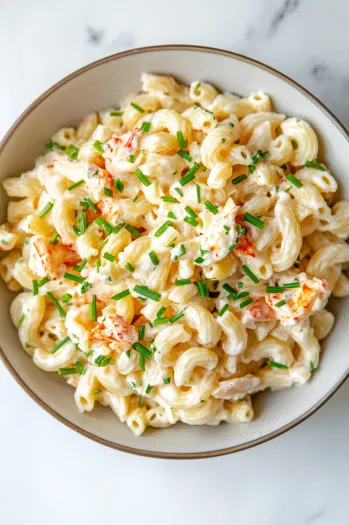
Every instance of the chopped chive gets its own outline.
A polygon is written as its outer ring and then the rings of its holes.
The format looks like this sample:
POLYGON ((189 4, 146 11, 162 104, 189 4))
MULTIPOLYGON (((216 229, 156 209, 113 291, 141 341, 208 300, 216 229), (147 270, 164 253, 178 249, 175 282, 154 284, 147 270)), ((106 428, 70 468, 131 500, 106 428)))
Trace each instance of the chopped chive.
POLYGON ((136 202, 138 200, 139 196, 137 195, 136 195, 133 200, 132 202, 136 202))
POLYGON ((156 319, 152 322, 153 326, 155 326, 168 323, 169 322, 169 318, 167 317, 161 317, 156 319))
POLYGON ((186 250, 184 245, 182 243, 179 247, 179 249, 178 254, 174 256, 173 261, 177 261, 180 257, 186 254, 186 250))
POLYGON ((283 291, 283 287, 273 286, 267 286, 266 291, 267 294, 272 293, 282 293, 283 291))
POLYGON ((80 265, 74 265, 73 267, 76 271, 81 272, 83 270, 87 263, 87 258, 84 258, 81 263, 80 265))
POLYGON ((84 278, 80 276, 75 275, 67 272, 64 273, 64 278, 74 281, 78 283, 82 283, 84 282, 84 278))
POLYGON ((67 303, 71 300, 72 296, 71 294, 67 293, 65 294, 61 297, 61 299, 62 303, 66 304, 67 303))
POLYGON ((38 216, 41 218, 43 218, 46 214, 50 212, 53 207, 53 203, 52 202, 48 202, 44 208, 39 212, 38 216))
POLYGON ((56 231, 52 236, 49 242, 49 244, 54 245, 58 243, 58 239, 59 235, 56 231))
POLYGON ((159 237, 167 230, 167 228, 171 226, 172 224, 172 222, 170 221, 166 221, 154 234, 154 236, 158 238, 159 237))
POLYGON ((247 291, 245 291, 240 293, 236 295, 235 295, 232 297, 229 296, 228 298, 230 299, 230 298, 235 301, 236 300, 238 300, 248 296, 249 294, 249 292, 247 291))
POLYGON ((228 249, 229 252, 235 249, 238 245, 239 244, 235 243, 231 245, 228 249))
POLYGON ((129 161, 127 162, 134 163, 135 159, 135 158, 134 154, 130 154, 127 159, 129 161))
POLYGON ((145 391, 146 394, 149 394, 153 388, 153 386, 149 384, 148 385, 145 391))
POLYGON ((76 374, 78 372, 76 367, 72 367, 70 368, 59 368, 58 371, 58 375, 62 376, 67 375, 76 374))
POLYGON ((256 284, 260 283, 259 282, 259 279, 257 277, 250 269, 247 265, 242 265, 242 268, 243 270, 250 279, 256 284))
POLYGON ((238 235, 238 237, 246 235, 247 231, 246 232, 246 228, 242 227, 241 226, 240 224, 236 224, 236 231, 238 235))
POLYGON ((280 363, 275 362, 271 360, 268 361, 268 366, 269 366, 281 369, 285 369, 289 368, 287 366, 280 363))
POLYGON ((144 339, 145 331, 145 326, 143 323, 140 327, 139 334, 139 339, 142 340, 144 339))
POLYGON ((141 233, 136 229, 131 226, 132 225, 127 224, 126 223, 125 228, 130 233, 136 238, 137 238, 141 237, 141 233))
POLYGON ((245 220, 251 224, 259 228, 259 229, 263 229, 264 227, 264 222, 256 217, 252 215, 249 213, 245 213, 244 216, 244 220, 245 220))
POLYGON ((226 282, 223 286, 223 289, 229 293, 227 294, 235 294, 237 293, 235 289, 228 284, 226 282))
POLYGON ((199 170, 200 166, 200 164, 196 163, 193 166, 179 182, 181 186, 185 186, 195 178, 195 173, 199 170))
POLYGON ((141 183, 147 187, 151 185, 151 181, 144 175, 142 171, 138 168, 135 173, 136 177, 140 180, 141 183))
POLYGON ((79 181, 72 185, 67 188, 68 191, 71 191, 76 188, 85 183, 85 181, 83 180, 79 180, 79 181))
POLYGON ((225 303, 223 307, 218 311, 218 315, 219 317, 223 316, 223 315, 228 308, 229 307, 228 303, 225 303))
POLYGON ((94 389, 93 392, 94 395, 97 395, 102 392, 100 389, 94 389))
POLYGON ((33 290, 33 295, 35 295, 33 296, 38 295, 39 291, 38 293, 38 284, 36 280, 32 280, 33 290))
POLYGON ((247 306, 253 302, 253 299, 252 298, 248 298, 248 299, 240 303, 239 306, 241 308, 243 308, 247 306))
POLYGON ((252 155, 252 160, 255 165, 260 159, 265 157, 265 156, 269 154, 269 152, 267 151, 263 152, 262 150, 257 150, 256 154, 253 157, 252 155))
POLYGON ((146 112, 145 111, 145 110, 135 103, 133 102, 131 102, 130 105, 139 112, 142 113, 146 112))
POLYGON ((73 225, 73 229, 76 235, 80 236, 81 235, 85 232, 88 226, 87 214, 86 211, 83 211, 77 214, 77 227, 73 225))
POLYGON ((202 264, 204 262, 204 258, 203 257, 199 257, 197 258, 193 261, 197 264, 202 264))
MULTIPOLYGON (((140 354, 139 361, 140 370, 144 372, 145 370, 145 358, 142 354, 141 356, 140 354)), ((140 399, 142 399, 141 397, 140 399)))
POLYGON ((96 261, 96 270, 98 274, 100 269, 101 263, 101 261, 97 260, 99 261, 96 261))
POLYGON ((138 342, 137 342, 132 345, 133 349, 141 355, 148 359, 153 356, 150 350, 138 342))
POLYGON ((243 283, 240 281, 241 282, 237 282, 237 286, 239 290, 240 289, 243 287, 243 283))
POLYGON ((150 126, 151 126, 151 122, 146 121, 142 123, 140 130, 144 131, 145 133, 149 132, 150 126))
POLYGON ((294 281, 296 282, 287 283, 283 285, 284 290, 285 289, 289 289, 296 288, 300 287, 300 285, 299 281, 294 281))
POLYGON ((180 149, 177 153, 180 157, 188 161, 188 162, 192 162, 193 159, 192 158, 187 152, 183 151, 183 149, 180 149))
POLYGON ((282 300, 277 303, 275 303, 275 306, 278 307, 278 308, 283 306, 286 305, 287 301, 286 303, 286 300, 282 300))
POLYGON ((168 243, 167 247, 171 247, 171 248, 175 247, 175 242, 177 238, 175 236, 175 238, 171 240, 169 244, 168 243))
POLYGON ((109 365, 110 361, 111 361, 111 357, 107 357, 103 355, 99 355, 94 361, 98 366, 99 367, 104 367, 108 365, 109 365))
POLYGON ((315 368, 314 365, 312 361, 309 361, 309 371, 312 372, 316 369, 315 368))
POLYGON ((179 189, 181 188, 176 188, 178 187, 174 188, 174 191, 176 191, 180 197, 183 197, 183 192, 179 189))
POLYGON ((306 161, 305 166, 310 168, 314 168, 320 171, 326 171, 318 162, 312 161, 306 161))
POLYGON ((77 160, 79 152, 79 149, 73 145, 71 144, 67 147, 66 148, 66 152, 69 157, 73 160, 77 160))
POLYGON ((157 318, 160 318, 164 312, 165 312, 167 308, 165 307, 161 307, 158 311, 156 315, 157 318))
POLYGON ((124 113, 119 111, 117 112, 110 112, 110 116, 114 116, 121 117, 123 114, 124 113))
POLYGON ((164 202, 177 203, 178 203, 178 200, 176 198, 169 196, 162 196, 160 197, 164 202))
POLYGON ((90 207, 95 213, 97 212, 97 208, 96 207, 93 203, 91 199, 89 197, 85 197, 83 201, 80 202, 80 205, 86 207, 90 207))
POLYGON ((242 182, 248 178, 247 175, 242 175, 232 180, 232 184, 235 185, 236 185, 242 182))
POLYGON ((125 226, 125 223, 120 223, 114 227, 112 231, 113 234, 115 234, 119 233, 121 229, 125 226))
POLYGON ((18 324, 18 328, 22 325, 25 318, 25 314, 22 314, 19 320, 18 324))
POLYGON ((194 212, 194 210, 188 206, 185 206, 185 210, 188 214, 190 216, 194 219, 198 217, 198 214, 194 212))
POLYGON ((134 291, 139 294, 151 299, 157 302, 160 300, 161 296, 162 295, 149 289, 145 286, 136 285, 134 288, 134 291))
POLYGON ((176 286, 180 286, 184 285, 191 284, 191 279, 189 278, 185 279, 176 279, 175 284, 176 286))
POLYGON ((82 286, 80 291, 81 291, 82 294, 86 293, 88 290, 88 289, 92 287, 92 284, 87 281, 85 281, 82 286))
POLYGON ((204 298, 209 296, 208 289, 206 283, 203 281, 200 280, 196 282, 196 286, 197 285, 200 297, 202 297, 204 298))
POLYGON ((100 141, 99 140, 95 140, 93 144, 92 144, 94 148, 99 152, 97 153, 104 153, 104 149, 100 141))
POLYGON ((38 286, 40 287, 44 285, 45 284, 50 281, 50 278, 46 277, 39 281, 38 286))
POLYGON ((164 384, 170 384, 171 380, 171 378, 169 377, 164 379, 164 384))
POLYGON ((256 166, 254 165, 248 165, 248 170, 251 175, 256 169, 256 166))
POLYGON ((294 176, 295 175, 289 174, 285 178, 295 186, 298 188, 300 188, 304 185, 294 176))
POLYGON ((129 289, 126 289, 121 292, 117 294, 112 297, 113 300, 117 301, 129 295, 130 295, 130 293, 129 289))
POLYGON ((196 190, 197 202, 200 203, 201 203, 201 189, 200 185, 196 183, 195 186, 196 184, 196 190))
POLYGON ((182 131, 177 131, 176 136, 177 136, 177 140, 180 148, 182 151, 186 146, 186 142, 183 134, 182 131))
POLYGON ((111 197, 113 197, 113 193, 111 189, 107 188, 104 188, 104 195, 111 197))
POLYGON ((176 221, 177 217, 172 211, 169 211, 167 216, 172 219, 175 219, 176 221))
POLYGON ((51 351, 52 354, 56 353, 56 352, 71 339, 69 338, 71 337, 67 336, 54 347, 51 351))
POLYGON ((58 311, 60 313, 61 317, 65 318, 66 317, 66 313, 62 307, 59 303, 57 299, 55 298, 51 292, 47 292, 47 295, 58 311))
POLYGON ((216 215, 218 212, 218 206, 214 205, 209 201, 205 201, 205 206, 207 210, 209 210, 212 214, 216 215))
POLYGON ((118 178, 114 178, 113 184, 114 182, 114 187, 121 193, 123 192, 124 188, 124 183, 118 178))
POLYGON ((125 267, 129 272, 133 273, 135 269, 131 264, 127 262, 125 265, 125 267))
POLYGON ((100 217, 95 220, 95 223, 103 229, 107 234, 111 234, 113 229, 113 228, 104 218, 100 217))
POLYGON ((184 220, 186 222, 192 226, 197 227, 199 224, 196 220, 191 217, 185 217, 184 220))
POLYGON ((182 312, 180 312, 173 317, 169 319, 169 321, 172 325, 174 323, 183 317, 184 317, 184 313, 182 312))
POLYGON ((154 265, 158 265, 159 264, 159 260, 157 256, 154 251, 152 251, 148 254, 151 260, 151 261, 154 265))
POLYGON ((90 319, 93 321, 97 321, 97 306, 96 299, 97 301, 96 295, 93 295, 92 297, 92 301, 93 302, 89 303, 89 311, 90 319))
MULTIPOLYGON (((138 405, 140 408, 144 406, 144 397, 142 396, 139 397, 138 405)), ((140 363, 140 367, 142 371, 145 371, 145 368, 143 369, 140 363)))
POLYGON ((115 261, 115 256, 109 253, 110 252, 106 252, 103 254, 103 258, 107 259, 108 261, 113 262, 115 261))

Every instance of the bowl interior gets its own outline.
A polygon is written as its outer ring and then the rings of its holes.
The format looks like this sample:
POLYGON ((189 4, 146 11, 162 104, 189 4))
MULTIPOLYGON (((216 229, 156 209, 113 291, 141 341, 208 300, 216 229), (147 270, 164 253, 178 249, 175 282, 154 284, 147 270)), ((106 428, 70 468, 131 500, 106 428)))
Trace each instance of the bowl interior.
MULTIPOLYGON (((349 199, 347 167, 349 155, 348 137, 338 123, 315 100, 308 97, 303 91, 270 70, 248 60, 242 60, 235 56, 206 49, 169 47, 113 56, 98 63, 61 82, 58 87, 49 91, 17 124, 5 142, 0 157, 0 178, 13 176, 32 168, 36 159, 53 133, 64 126, 75 126, 83 116, 91 111, 117 105, 126 94, 140 89, 140 76, 142 72, 167 73, 186 83, 196 80, 208 81, 221 89, 244 95, 261 90, 271 95, 277 111, 301 117, 310 122, 320 137, 322 158, 328 163, 341 188, 341 197, 349 199)), ((5 360, 17 377, 51 410, 82 431, 116 446, 131 448, 142 453, 157 454, 214 454, 223 449, 237 449, 276 433, 306 415, 342 382, 349 369, 349 354, 346 341, 346 329, 349 323, 348 299, 332 300, 330 308, 337 316, 335 328, 324 344, 320 367, 308 384, 272 393, 263 393, 254 398, 255 419, 249 424, 194 427, 178 424, 168 429, 147 431, 141 438, 135 437, 125 424, 121 424, 111 410, 99 406, 90 413, 80 414, 75 405, 72 389, 53 374, 46 373, 35 367, 20 345, 9 315, 9 306, 14 296, 0 282, 0 315, 5 329, 0 331, 0 342, 5 360)), ((1 221, 6 217, 6 193, 0 191, 1 221)))

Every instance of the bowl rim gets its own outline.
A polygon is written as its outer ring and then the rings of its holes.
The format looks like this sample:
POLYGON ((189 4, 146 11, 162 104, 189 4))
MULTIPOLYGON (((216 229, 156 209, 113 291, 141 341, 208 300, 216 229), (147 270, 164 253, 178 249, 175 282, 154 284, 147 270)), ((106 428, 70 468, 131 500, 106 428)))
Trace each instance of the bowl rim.
MULTIPOLYGON (((145 53, 163 51, 191 51, 215 54, 225 56, 250 64, 266 71, 278 77, 295 88, 321 109, 339 129, 349 143, 349 132, 336 116, 316 97, 297 82, 285 74, 264 63, 241 54, 219 48, 196 45, 176 44, 163 44, 165 45, 146 46, 135 48, 112 54, 92 62, 74 71, 52 85, 37 98, 22 112, 9 129, 0 142, 0 155, 10 139, 19 126, 28 116, 31 112, 55 91, 73 79, 79 76, 87 71, 106 63, 125 57, 145 53)), ((271 440, 281 435, 300 424, 312 415, 327 402, 349 377, 349 370, 347 370, 330 391, 325 394, 320 400, 302 415, 276 430, 256 439, 234 446, 210 451, 187 453, 160 452, 146 450, 131 447, 116 443, 98 436, 86 430, 71 422, 52 408, 36 394, 24 381, 9 361, 0 346, 0 356, 1 360, 12 376, 28 395, 42 408, 58 420, 73 430, 97 442, 117 450, 140 456, 165 459, 195 459, 216 457, 248 449, 271 440)))

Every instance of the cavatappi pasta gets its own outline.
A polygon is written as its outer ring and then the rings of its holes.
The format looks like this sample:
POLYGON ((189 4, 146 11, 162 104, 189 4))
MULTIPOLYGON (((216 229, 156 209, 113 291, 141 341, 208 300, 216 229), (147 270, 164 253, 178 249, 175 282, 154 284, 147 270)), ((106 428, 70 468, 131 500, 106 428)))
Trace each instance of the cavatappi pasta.
POLYGON ((129 95, 119 109, 111 108, 86 116, 77 129, 68 128, 58 131, 47 144, 47 153, 38 159, 33 170, 2 182, 9 199, 7 224, 0 226, 0 273, 10 290, 18 292, 10 311, 22 345, 38 367, 49 372, 59 372, 75 390, 74 398, 80 412, 92 410, 96 402, 109 407, 138 436, 149 426, 163 428, 180 421, 192 425, 246 422, 253 418, 251 395, 268 388, 273 390, 307 382, 319 363, 320 343, 334 326, 334 315, 324 308, 332 291, 338 297, 349 294, 349 281, 343 271, 349 266, 349 203, 342 201, 333 204, 337 183, 327 167, 317 160, 318 139, 309 122, 274 112, 270 98, 260 91, 245 98, 219 91, 205 82, 193 82, 190 87, 180 85, 170 76, 142 75, 142 92, 129 95))

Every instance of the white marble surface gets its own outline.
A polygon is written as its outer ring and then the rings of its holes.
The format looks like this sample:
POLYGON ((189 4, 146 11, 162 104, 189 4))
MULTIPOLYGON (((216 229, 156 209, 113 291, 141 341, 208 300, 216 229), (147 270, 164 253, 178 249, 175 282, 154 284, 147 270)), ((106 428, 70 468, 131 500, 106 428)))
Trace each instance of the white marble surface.
MULTIPOLYGON (((0 436, 0 522, 4 525, 89 524, 118 522, 173 525, 178 523, 207 525, 213 523, 273 525, 346 525, 349 521, 349 503, 348 492, 349 470, 348 436, 349 432, 349 382, 316 414, 297 428, 269 443, 235 455, 210 460, 173 462, 135 457, 105 448, 71 431, 40 409, 19 387, 4 368, 0 366, 1 431, 0 436)), ((194 43, 225 48, 243 53, 272 65, 299 81, 327 104, 348 127, 349 119, 348 91, 349 87, 349 5, 347 0, 218 0, 214 2, 189 0, 170 3, 160 0, 121 2, 117 0, 0 0, 0 136, 32 100, 53 83, 76 68, 100 57, 127 48, 160 43, 194 43)))

